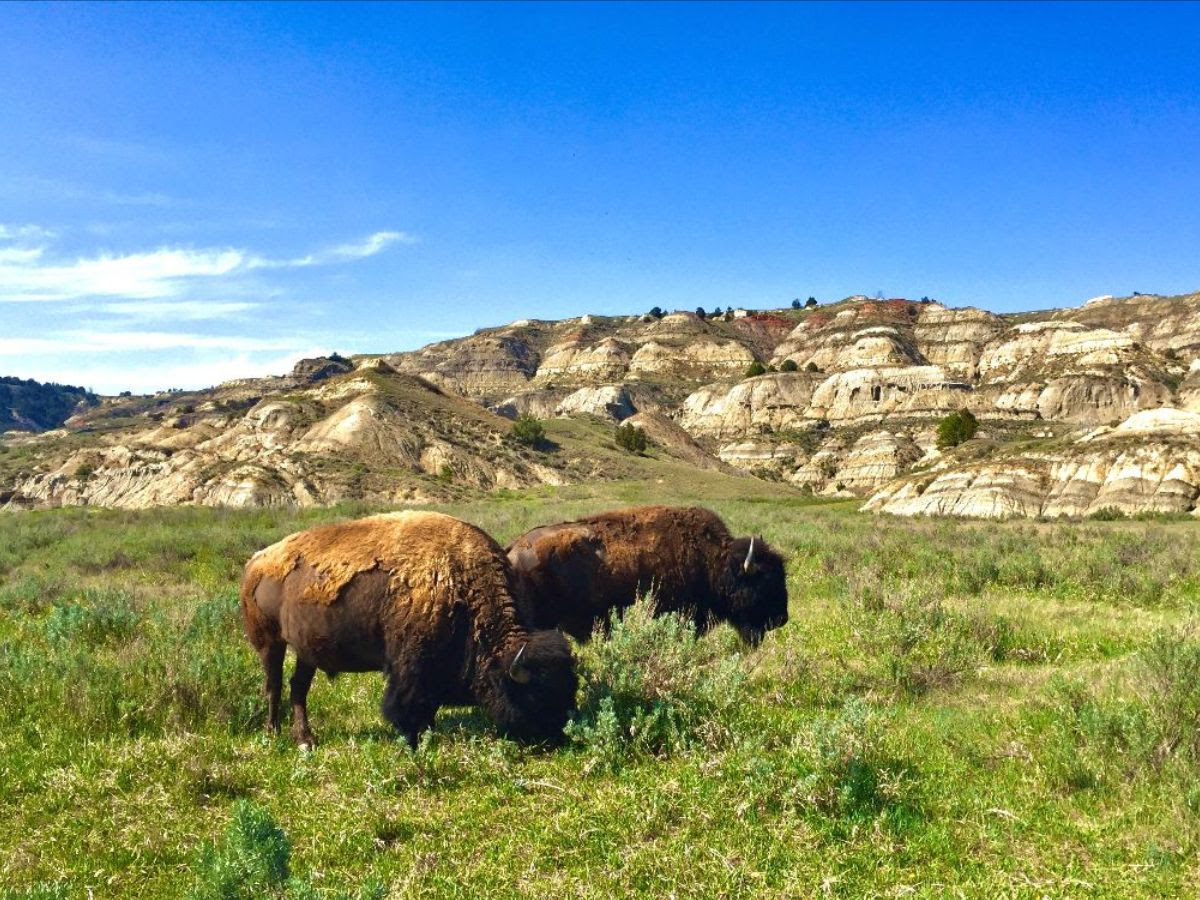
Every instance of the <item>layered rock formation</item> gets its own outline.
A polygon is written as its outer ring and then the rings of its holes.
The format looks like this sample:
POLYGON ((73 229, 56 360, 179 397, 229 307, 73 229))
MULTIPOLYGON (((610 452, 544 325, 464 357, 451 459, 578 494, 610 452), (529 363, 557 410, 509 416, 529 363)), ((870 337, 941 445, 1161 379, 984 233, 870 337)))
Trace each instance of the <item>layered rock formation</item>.
POLYGON ((671 457, 710 470, 741 471, 828 495, 871 495, 868 508, 907 514, 985 515, 1088 515, 1100 510, 1193 510, 1196 502, 1194 461, 1200 439, 1187 416, 1200 413, 1200 296, 1102 298, 1078 308, 1000 316, 976 308, 859 297, 817 308, 705 318, 689 312, 623 317, 586 316, 557 322, 524 320, 409 352, 347 360, 336 355, 303 361, 285 378, 242 380, 184 397, 113 398, 68 423, 64 434, 4 440, 20 452, 0 453, 0 500, 14 505, 200 503, 324 503, 347 497, 399 499, 435 496, 448 484, 482 489, 607 476, 613 467, 579 450, 578 465, 523 456, 508 441, 509 419, 528 414, 540 419, 582 418, 609 448, 613 424, 631 420, 671 457), (946 454, 935 448, 936 425, 947 413, 966 407, 983 423, 979 438, 946 454), (755 362, 769 369, 755 378, 746 375, 755 362))
POLYGON ((1117 426, 1086 431, 1044 446, 1006 449, 1002 447, 982 460, 947 458, 924 473, 895 480, 867 500, 866 509, 903 515, 942 515, 1000 518, 1015 516, 1078 517, 1113 511, 1125 514, 1152 513, 1199 513, 1196 502, 1200 494, 1200 414, 1164 409, 1137 413, 1117 426))

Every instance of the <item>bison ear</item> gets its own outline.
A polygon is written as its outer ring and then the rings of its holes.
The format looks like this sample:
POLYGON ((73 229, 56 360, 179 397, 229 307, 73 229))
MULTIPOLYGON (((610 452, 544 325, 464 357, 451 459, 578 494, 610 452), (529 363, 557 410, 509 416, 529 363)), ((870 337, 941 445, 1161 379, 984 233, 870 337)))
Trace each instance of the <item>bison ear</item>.
POLYGON ((523 643, 521 647, 517 652, 512 661, 509 667, 508 672, 509 677, 515 682, 522 684, 529 683, 531 676, 529 670, 522 665, 521 661, 527 645, 523 643))

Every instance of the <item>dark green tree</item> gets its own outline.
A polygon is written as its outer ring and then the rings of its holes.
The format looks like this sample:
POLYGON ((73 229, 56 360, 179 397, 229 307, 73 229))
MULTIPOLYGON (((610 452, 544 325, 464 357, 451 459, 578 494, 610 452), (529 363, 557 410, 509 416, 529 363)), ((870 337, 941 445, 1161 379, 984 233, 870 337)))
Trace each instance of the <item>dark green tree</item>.
POLYGON ((798 366, 795 360, 788 358, 779 367, 780 372, 794 372, 798 370, 798 366))
POLYGON ((640 455, 645 453, 648 443, 645 433, 631 423, 624 423, 615 429, 615 441, 618 446, 632 453, 640 455))
POLYGON ((545 440, 545 428, 539 420, 528 414, 523 414, 513 422, 511 433, 513 437, 518 443, 535 448, 541 447, 545 440))
POLYGON ((941 420, 938 426, 936 443, 939 449, 946 449, 954 447, 972 438, 978 430, 978 420, 968 409, 964 408, 956 412, 951 413, 941 420))
POLYGON ((756 377, 765 374, 766 370, 762 363, 756 360, 749 365, 745 372, 745 377, 756 377))

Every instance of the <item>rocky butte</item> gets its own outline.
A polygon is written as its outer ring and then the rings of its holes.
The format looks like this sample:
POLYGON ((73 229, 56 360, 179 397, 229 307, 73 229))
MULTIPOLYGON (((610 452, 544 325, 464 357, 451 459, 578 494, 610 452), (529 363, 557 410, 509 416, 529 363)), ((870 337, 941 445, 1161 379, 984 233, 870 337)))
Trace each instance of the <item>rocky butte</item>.
POLYGON ((864 498, 866 509, 902 515, 1074 517, 1112 511, 1196 514, 1200 483, 1200 295, 1101 298, 1077 308, 1004 315, 936 303, 854 298, 825 306, 701 317, 693 313, 517 322, 408 352, 369 357, 306 359, 288 376, 231 382, 205 391, 105 399, 50 432, 9 432, 0 441, 0 503, 14 509, 82 504, 130 506, 176 503, 244 505, 326 503, 354 497, 399 502, 435 499, 454 492, 630 476, 640 463, 615 464, 612 425, 628 419, 651 437, 651 457, 677 465, 776 481, 807 494, 864 498), (553 452, 515 446, 508 421, 524 414, 576 423, 553 452), (937 424, 963 407, 971 410, 982 426, 975 437, 955 449, 937 449, 937 424), (765 373, 746 377, 755 362, 765 373))

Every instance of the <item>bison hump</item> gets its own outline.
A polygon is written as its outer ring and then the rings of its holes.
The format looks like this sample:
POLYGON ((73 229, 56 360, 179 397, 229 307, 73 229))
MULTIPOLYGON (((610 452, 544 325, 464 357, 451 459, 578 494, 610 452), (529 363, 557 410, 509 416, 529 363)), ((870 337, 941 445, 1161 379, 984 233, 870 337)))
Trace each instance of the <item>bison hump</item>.
POLYGON ((485 562, 498 556, 500 549, 475 527, 443 514, 404 511, 309 529, 289 536, 253 556, 250 566, 256 578, 271 577, 281 582, 302 566, 306 575, 300 599, 310 603, 333 604, 355 576, 376 570, 387 572, 392 586, 406 592, 437 588, 438 582, 451 577, 452 559, 459 565, 474 558, 485 562))

